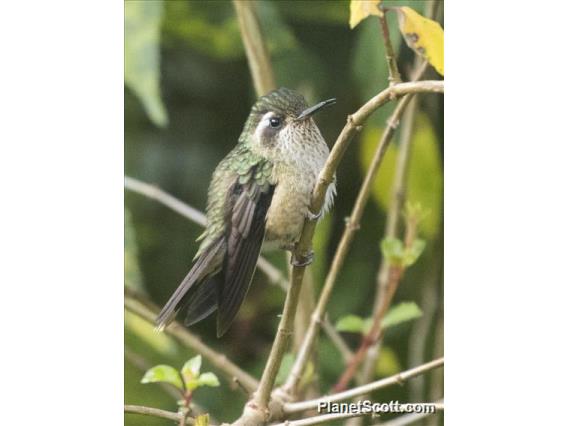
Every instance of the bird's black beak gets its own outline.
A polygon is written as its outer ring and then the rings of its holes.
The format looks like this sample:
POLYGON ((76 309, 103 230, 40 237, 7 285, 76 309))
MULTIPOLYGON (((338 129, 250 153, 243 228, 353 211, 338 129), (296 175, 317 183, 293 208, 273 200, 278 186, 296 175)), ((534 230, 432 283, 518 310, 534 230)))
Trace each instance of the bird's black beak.
POLYGON ((295 119, 298 120, 302 120, 306 119, 314 114, 319 111, 323 109, 336 103, 336 99, 332 98, 321 102, 313 106, 308 108, 301 112, 299 116, 295 119))

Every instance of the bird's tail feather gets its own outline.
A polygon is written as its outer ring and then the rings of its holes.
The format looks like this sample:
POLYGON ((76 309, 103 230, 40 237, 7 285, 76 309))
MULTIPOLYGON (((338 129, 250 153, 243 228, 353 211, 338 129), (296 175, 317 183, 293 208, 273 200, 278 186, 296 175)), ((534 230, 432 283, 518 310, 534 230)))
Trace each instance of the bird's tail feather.
MULTIPOLYGON (((197 291, 192 297, 187 292, 196 284, 198 284, 208 277, 217 272, 221 265, 216 265, 219 261, 219 254, 223 248, 224 240, 220 238, 215 241, 202 253, 177 289, 162 309, 156 320, 156 328, 160 331, 164 329, 175 317, 178 311, 188 304, 189 301, 194 300, 198 297, 202 298, 207 295, 209 301, 210 297, 205 290, 197 291)), ((203 316, 205 312, 201 307, 201 319, 214 311, 212 311, 203 316)), ((205 288, 209 288, 208 283, 204 282, 205 288)))
POLYGON ((223 277, 220 273, 202 282, 192 293, 187 302, 188 309, 184 323, 188 327, 202 320, 210 315, 217 310, 218 304, 218 279, 223 277))

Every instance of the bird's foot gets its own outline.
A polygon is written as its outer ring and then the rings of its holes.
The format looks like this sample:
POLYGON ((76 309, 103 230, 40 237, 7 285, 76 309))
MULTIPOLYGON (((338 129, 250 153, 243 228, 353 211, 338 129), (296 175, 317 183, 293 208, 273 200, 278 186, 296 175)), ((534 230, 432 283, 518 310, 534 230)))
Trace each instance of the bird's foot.
POLYGON ((307 218, 311 221, 315 221, 319 219, 322 215, 322 211, 321 210, 316 214, 312 213, 308 208, 307 213, 307 218))
POLYGON ((314 254, 313 250, 311 250, 304 256, 299 256, 297 257, 293 254, 291 258, 291 265, 297 267, 303 267, 308 265, 312 263, 314 259, 314 254))

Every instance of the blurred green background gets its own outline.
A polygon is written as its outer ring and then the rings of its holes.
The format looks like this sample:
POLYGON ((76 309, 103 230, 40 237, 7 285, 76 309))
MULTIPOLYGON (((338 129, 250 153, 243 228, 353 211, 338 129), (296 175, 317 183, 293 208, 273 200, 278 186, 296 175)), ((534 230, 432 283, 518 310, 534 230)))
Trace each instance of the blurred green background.
MULTIPOLYGON (((196 208, 204 210, 210 176, 218 162, 233 148, 256 98, 233 7, 230 1, 131 1, 125 3, 125 174, 158 186, 196 208)), ((345 124, 346 116, 388 85, 388 73, 377 19, 367 19, 350 31, 348 1, 263 1, 257 7, 275 71, 277 84, 301 91, 310 103, 336 96, 337 104, 316 118, 319 126, 330 147, 345 124)), ((432 211, 420 233, 427 242, 426 251, 405 275, 394 301, 415 301, 424 313, 419 319, 388 329, 375 377, 387 376, 443 354, 442 228, 443 96, 422 95, 415 127, 409 174, 409 199, 420 202, 432 211)), ((152 200, 126 190, 125 195, 125 284, 144 292, 159 305, 164 303, 190 268, 200 227, 152 200)), ((345 314, 370 315, 375 294, 375 278, 381 259, 379 244, 384 232, 385 215, 396 155, 397 135, 386 157, 358 232, 335 288, 328 312, 332 324, 345 314)), ((230 331, 221 340, 215 337, 214 316, 192 328, 193 332, 258 378, 271 346, 285 294, 258 270, 248 297, 230 331)), ((344 218, 349 215, 372 153, 394 103, 379 110, 349 148, 337 172, 338 192, 334 209, 318 227, 315 244, 316 259, 312 267, 316 291, 321 285, 344 226, 344 218)), ((176 401, 158 385, 139 383, 146 368, 162 362, 177 367, 194 355, 163 335, 156 335, 148 324, 127 313, 125 324, 125 402, 176 411, 176 401)), ((239 415, 247 397, 218 373, 222 387, 199 389, 194 400, 218 421, 232 421, 239 415)), ((432 401, 443 396, 440 369, 402 386, 388 388, 375 395, 377 401, 432 401)), ((319 346, 319 389, 325 393, 344 370, 340 355, 324 335, 319 346)), ((402 74, 406 79, 415 55, 401 40, 395 20, 389 18, 391 33, 402 74)), ((126 425, 166 425, 171 421, 126 414, 126 425)), ((424 1, 396 1, 386 5, 409 6, 424 14, 424 1)), ((284 254, 276 252, 266 256, 286 273, 284 254)), ((353 349, 360 343, 357 334, 342 334, 353 349)), ((430 67, 425 78, 441 79, 430 67)), ((439 416, 423 424, 442 424, 439 416)), ((204 371, 213 370, 204 359, 204 371)))

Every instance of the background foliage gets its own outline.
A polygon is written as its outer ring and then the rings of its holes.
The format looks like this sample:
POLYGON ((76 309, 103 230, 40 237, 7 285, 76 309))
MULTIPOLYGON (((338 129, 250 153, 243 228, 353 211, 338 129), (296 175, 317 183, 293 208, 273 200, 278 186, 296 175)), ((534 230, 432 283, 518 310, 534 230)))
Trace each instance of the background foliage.
MULTIPOLYGON (((236 142, 255 97, 234 11, 230 2, 210 1, 126 1, 125 5, 125 174, 155 184, 198 209, 204 209, 208 182, 215 167, 236 142)), ((345 117, 389 84, 383 45, 376 20, 366 19, 353 30, 349 28, 349 3, 345 1, 262 1, 259 11, 279 85, 300 90, 310 103, 336 96, 338 104, 316 118, 327 142, 332 144, 345 123, 345 117)), ((443 341, 442 270, 443 99, 439 96, 421 95, 409 172, 408 199, 419 202, 431 211, 419 235, 426 241, 425 251, 404 277, 394 303, 414 301, 423 313, 418 319, 388 328, 375 376, 389 375, 441 354, 443 341)), ((201 228, 153 201, 127 191, 125 198, 125 283, 145 292, 158 304, 164 303, 189 269, 201 228)), ((371 313, 375 290, 375 277, 381 258, 380 241, 384 234, 385 210, 388 203, 396 153, 396 140, 388 151, 363 220, 336 287, 328 311, 332 324, 349 314, 364 318, 371 313)), ((273 339, 285 294, 259 273, 233 327, 222 339, 216 339, 213 317, 195 326, 192 331, 251 373, 259 377, 273 339)), ((176 411, 176 400, 158 386, 139 383, 147 367, 165 363, 179 368, 193 356, 168 337, 154 333, 151 326, 132 315, 125 314, 125 402, 176 411)), ((393 104, 376 112, 363 134, 354 141, 338 171, 338 195, 333 212, 318 226, 315 243, 316 259, 312 267, 317 290, 321 284, 370 159, 393 104)), ((218 421, 228 421, 237 418, 247 397, 218 375, 222 386, 200 389, 194 399, 218 421)), ((443 395, 438 372, 413 380, 408 386, 381 390, 380 400, 430 401, 443 395)), ((320 388, 327 391, 343 370, 340 356, 324 336, 318 351, 320 366, 320 388)), ((396 31, 396 17, 392 15, 391 34, 404 78, 415 56, 396 31)), ((129 415, 124 418, 127 425, 169 425, 167 420, 129 415)), ((409 5, 423 14, 424 4, 416 1, 385 2, 397 6, 409 5)), ((266 256, 285 271, 286 266, 283 253, 273 253, 266 256)), ((342 334, 354 348, 358 343, 358 334, 346 332, 342 334)), ((205 371, 212 370, 204 359, 205 371)))

